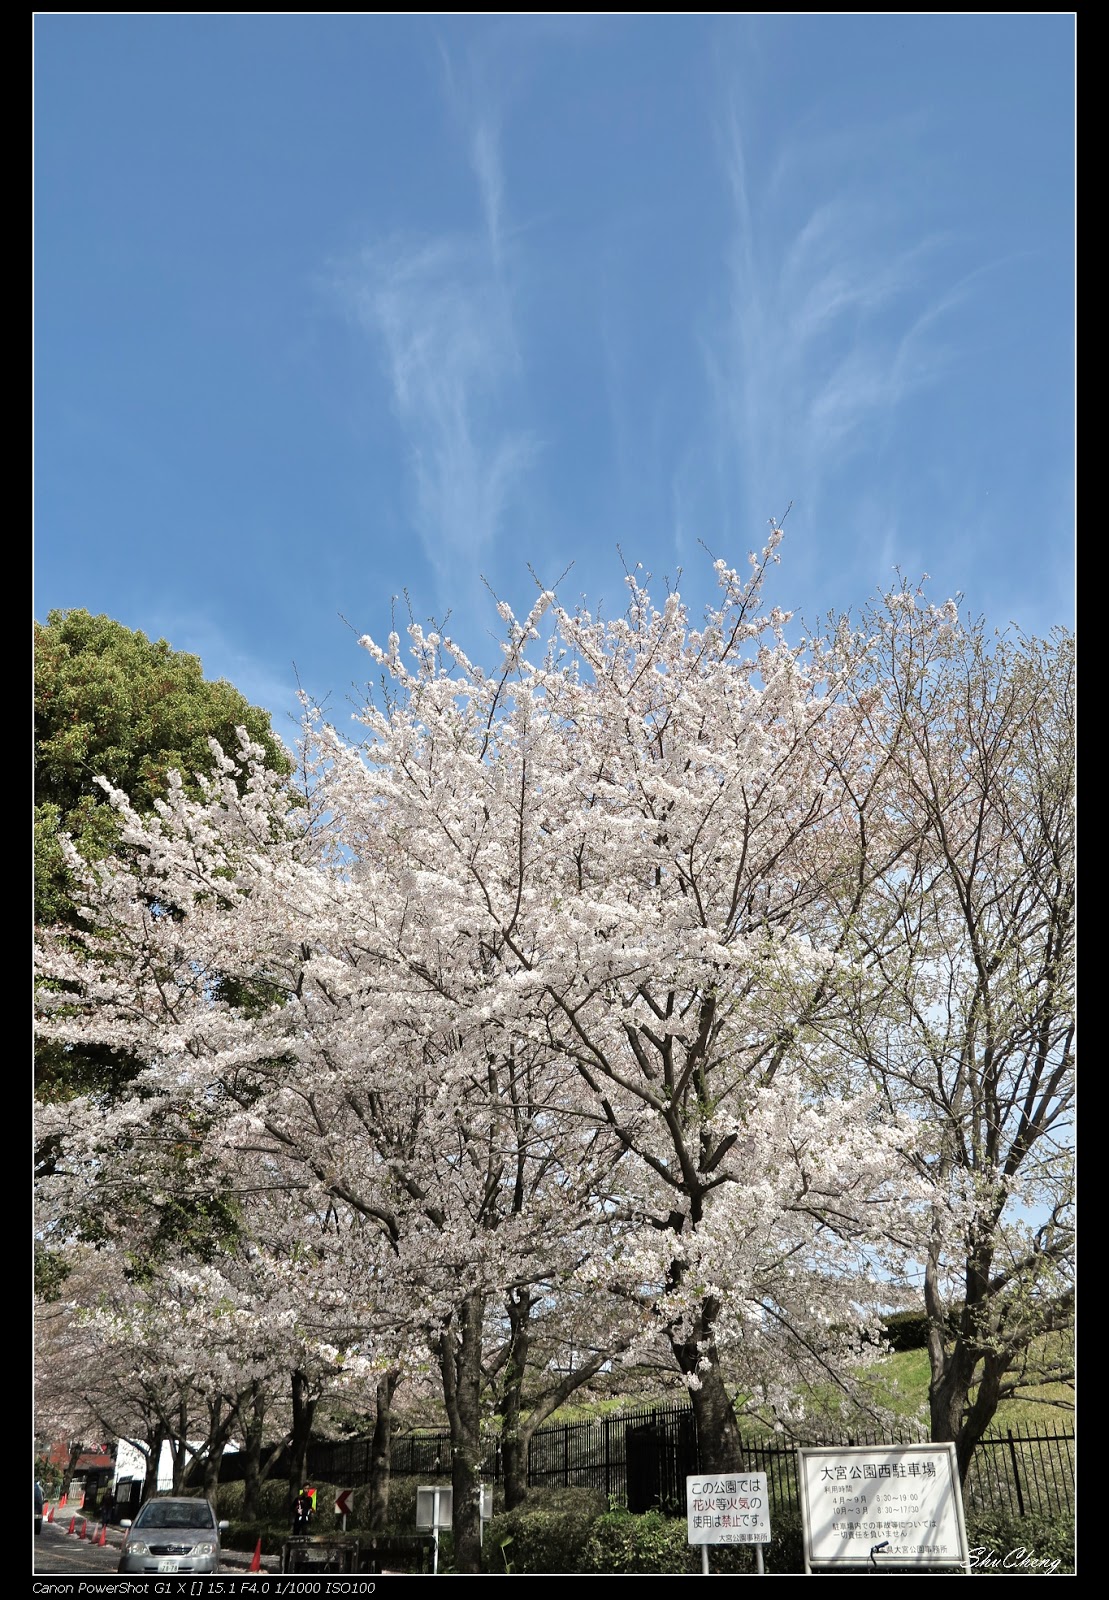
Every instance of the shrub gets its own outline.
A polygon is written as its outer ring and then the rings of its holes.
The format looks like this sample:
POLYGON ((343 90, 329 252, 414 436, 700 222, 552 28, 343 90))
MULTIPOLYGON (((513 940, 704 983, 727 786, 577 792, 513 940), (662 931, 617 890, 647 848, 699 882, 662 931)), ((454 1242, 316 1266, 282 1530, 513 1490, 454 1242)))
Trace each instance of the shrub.
POLYGON ((240 1481, 219 1484, 215 1498, 218 1519, 228 1520, 230 1526, 223 1536, 223 1543, 227 1549, 252 1552, 261 1537, 263 1554, 278 1554, 283 1541, 289 1534, 288 1503, 288 1484, 283 1480, 267 1480, 259 1487, 259 1518, 249 1521, 243 1520, 244 1483, 240 1481))
POLYGON ((597 1515, 605 1503, 604 1496, 590 1490, 559 1489, 548 1494, 532 1491, 523 1507, 496 1515, 486 1527, 483 1542, 483 1566, 490 1572, 562 1573, 581 1571, 581 1554, 597 1515))
MULTIPOLYGON (((654 1510, 637 1516, 624 1511, 615 1511, 596 1520, 585 1554, 588 1570, 600 1572, 678 1573, 699 1573, 702 1569, 702 1548, 688 1544, 688 1523, 686 1517, 668 1517, 654 1510)), ((761 1548, 765 1573, 801 1573, 804 1569, 802 1526, 798 1511, 777 1512, 772 1519, 772 1541, 761 1548)), ((754 1545, 709 1545, 709 1565, 711 1574, 754 1574, 757 1570, 757 1554, 754 1545)))
POLYGON ((967 1515, 967 1536, 972 1555, 972 1570, 979 1573, 995 1572, 999 1575, 1041 1575, 1054 1571, 1054 1575, 1073 1574, 1075 1570, 1075 1522, 1072 1510, 1050 1515, 1020 1515, 986 1512, 967 1515))
POLYGON ((604 1573, 690 1573, 700 1571, 701 1555, 687 1543, 687 1524, 685 1520, 666 1516, 655 1510, 634 1514, 621 1510, 613 1510, 597 1518, 594 1522, 582 1556, 583 1570, 604 1573))
MULTIPOLYGON (((530 1492, 525 1507, 496 1516, 486 1528, 482 1561, 486 1571, 526 1574, 592 1573, 697 1574, 702 1570, 701 1548, 689 1545, 687 1518, 668 1516, 656 1509, 637 1515, 619 1507, 605 1510, 605 1498, 598 1490, 564 1489, 530 1492)), ((774 1516, 772 1542, 762 1548, 766 1573, 799 1573, 804 1571, 802 1532, 799 1513, 791 1511, 774 1516)), ((708 1553, 711 1573, 751 1574, 758 1570, 754 1547, 713 1545, 708 1553)))

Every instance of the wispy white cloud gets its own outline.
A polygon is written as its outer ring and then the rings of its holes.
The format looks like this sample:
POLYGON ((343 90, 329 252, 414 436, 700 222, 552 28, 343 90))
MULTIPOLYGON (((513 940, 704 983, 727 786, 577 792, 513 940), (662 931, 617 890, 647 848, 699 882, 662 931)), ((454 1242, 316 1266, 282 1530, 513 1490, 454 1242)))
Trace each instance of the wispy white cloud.
POLYGON ((972 293, 972 273, 960 282, 943 282, 943 268, 952 239, 920 222, 909 226, 901 195, 866 162, 866 150, 893 145, 905 130, 870 130, 832 152, 786 135, 778 148, 752 163, 740 117, 733 107, 721 121, 720 148, 733 221, 726 290, 702 342, 711 397, 710 432, 720 475, 753 541, 765 521, 798 497, 817 515, 822 496, 849 460, 883 452, 910 400, 948 371, 956 356, 954 341, 945 335, 944 318, 972 293))
POLYGON ((397 240, 368 248, 342 280, 345 296, 364 330, 381 342, 395 414, 409 444, 409 467, 415 487, 418 527, 430 560, 443 577, 457 564, 480 558, 493 544, 513 489, 534 453, 535 443, 527 433, 509 427, 504 418, 506 395, 519 371, 508 302, 484 250, 472 241, 444 238, 417 244, 397 240))
POLYGON ((459 89, 448 58, 443 55, 448 97, 461 123, 484 225, 471 233, 422 238, 394 237, 374 242, 333 274, 333 284, 349 312, 380 351, 394 415, 406 441, 416 530, 444 591, 459 574, 471 575, 493 549, 509 506, 538 450, 537 438, 518 422, 523 371, 514 325, 512 289, 506 266, 505 193, 497 107, 459 89))
POLYGON ((504 178, 500 150, 501 108, 487 89, 487 73, 482 54, 472 46, 460 69, 455 63, 445 45, 441 41, 439 49, 447 100, 461 135, 477 184, 493 266, 499 274, 504 262, 504 178))
POLYGON ((504 242, 503 233, 504 181, 496 126, 491 121, 482 119, 471 133, 471 161, 478 183, 493 263, 498 273, 502 270, 504 259, 504 242))

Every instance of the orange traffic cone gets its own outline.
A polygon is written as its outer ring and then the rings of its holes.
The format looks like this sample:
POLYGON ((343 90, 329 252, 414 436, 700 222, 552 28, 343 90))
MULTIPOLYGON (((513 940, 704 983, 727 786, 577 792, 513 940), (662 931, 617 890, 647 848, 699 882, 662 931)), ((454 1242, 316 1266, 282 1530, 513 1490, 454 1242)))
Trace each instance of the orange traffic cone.
POLYGON ((60 1497, 58 1504, 60 1508, 65 1506, 67 1502, 67 1493, 63 1492, 60 1497))
POLYGON ((255 1550, 248 1570, 251 1572, 258 1572, 262 1570, 261 1557, 261 1537, 257 1541, 255 1550))
POLYGON ((71 1521, 67 1530, 67 1534, 71 1534, 75 1532, 76 1519, 75 1515, 71 1517, 71 1521))
POLYGON ((55 1509, 53 1505, 48 1507, 47 1520, 50 1523, 54 1522, 55 1516, 55 1509))
POLYGON ((86 1539, 87 1535, 87 1521, 83 1519, 80 1531, 79 1538, 86 1539))
POLYGON ((102 1523, 99 1539, 96 1541, 99 1546, 105 1546, 107 1542, 106 1535, 106 1523, 102 1523))

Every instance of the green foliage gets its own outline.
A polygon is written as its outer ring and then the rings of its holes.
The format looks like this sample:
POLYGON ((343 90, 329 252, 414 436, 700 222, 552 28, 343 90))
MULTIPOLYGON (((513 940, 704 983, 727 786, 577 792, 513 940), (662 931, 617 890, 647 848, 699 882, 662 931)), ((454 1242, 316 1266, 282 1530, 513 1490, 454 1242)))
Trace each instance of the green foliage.
POLYGON ((483 1565, 487 1571, 504 1572, 506 1563, 501 1548, 505 1546, 515 1572, 556 1573, 580 1570, 581 1553, 600 1513, 604 1512, 605 1498, 598 1490, 562 1488, 548 1493, 531 1491, 524 1507, 496 1515, 486 1527, 483 1544, 483 1565))
POLYGON ((927 1348, 929 1324, 927 1314, 922 1310, 908 1310, 889 1315, 884 1322, 885 1333, 893 1351, 900 1352, 927 1348))
POLYGON ((221 1509, 218 1514, 221 1520, 227 1519, 231 1526, 223 1533, 221 1541, 224 1549, 252 1553, 261 1539, 261 1554, 266 1555, 279 1555, 284 1541, 289 1535, 288 1527, 278 1526, 267 1519, 250 1522, 228 1517, 221 1509))
MULTIPOLYGON (((607 1508, 603 1493, 585 1487, 529 1491, 526 1505, 512 1512, 499 1512, 484 1529, 483 1568, 487 1573, 539 1574, 588 1573, 677 1575, 701 1573, 701 1551, 687 1543, 687 1520, 653 1511, 637 1515, 618 1507, 607 1508)), ((969 1547, 981 1554, 974 1574, 1029 1575, 1045 1571, 1053 1561, 1059 1574, 1074 1572, 1075 1530, 1073 1511, 1050 1517, 975 1513, 967 1508, 967 1527, 969 1547), (985 1558, 996 1558, 997 1567, 986 1566, 985 1558)), ((243 1483, 220 1484, 217 1496, 217 1514, 232 1523, 224 1541, 229 1549, 252 1552, 261 1537, 263 1554, 276 1555, 289 1535, 288 1485, 275 1479, 261 1485, 262 1518, 255 1523, 242 1521, 243 1483)), ((772 1514, 772 1541, 761 1549, 766 1574, 799 1574, 804 1572, 803 1526, 797 1508, 776 1507, 772 1514)), ((417 1477, 392 1479, 386 1537, 414 1533, 417 1477)), ((711 1574, 753 1574, 758 1570, 753 1546, 710 1546, 709 1561, 711 1574)), ((325 1536, 340 1529, 330 1511, 338 1486, 319 1483, 315 1532, 325 1536)), ((368 1537, 369 1489, 357 1487, 346 1532, 368 1537)), ((451 1535, 444 1531, 440 1539, 440 1571, 451 1570, 451 1535)))
MULTIPOLYGON (((907 1421, 926 1421, 931 1373, 927 1349, 908 1347, 895 1351, 866 1374, 876 1403, 907 1421)), ((1045 1406, 1073 1408, 1073 1386, 1062 1383, 1041 1383, 1033 1375, 1014 1397, 1001 1400, 992 1426, 1037 1429, 1044 1420, 1045 1406)), ((838 1434, 853 1426, 864 1432, 873 1426, 873 1419, 863 1414, 854 1415, 841 1409, 842 1393, 830 1385, 822 1392, 806 1391, 804 1397, 810 1425, 818 1429, 817 1417, 826 1418, 827 1426, 838 1434)), ((1058 1362, 1065 1353, 1073 1360, 1073 1340, 1068 1332, 1034 1338, 1029 1347, 1030 1366, 1045 1364, 1053 1356, 1058 1362)), ((740 1431, 745 1437, 773 1439, 773 1433, 753 1418, 739 1418, 740 1431)))
POLYGON ((71 1271, 71 1264, 60 1252, 47 1249, 36 1240, 33 1256, 34 1288, 35 1300, 45 1304, 59 1299, 65 1282, 71 1271))
POLYGON ((276 772, 291 772, 289 756, 271 729, 269 713, 251 705, 227 680, 205 681, 199 657, 172 649, 164 639, 153 642, 103 615, 71 610, 49 612, 46 625, 34 624, 36 922, 76 921, 76 915, 58 842, 58 832, 70 832, 86 860, 100 859, 114 848, 118 837, 115 817, 94 780, 101 774, 127 793, 138 811, 148 810, 167 793, 168 773, 178 770, 187 788, 195 792, 195 774, 211 772, 210 738, 234 754, 240 725, 266 751, 267 764, 276 772))
MULTIPOLYGON (((688 1545, 686 1519, 667 1517, 655 1510, 637 1516, 618 1508, 595 1515, 583 1507, 576 1512, 534 1507, 495 1518, 487 1529, 483 1563, 488 1572, 505 1572, 507 1557, 513 1573, 693 1574, 701 1571, 701 1549, 688 1545)), ((1066 1512, 1053 1517, 988 1514, 967 1518, 969 1547, 979 1556, 974 1574, 1039 1575, 1052 1569, 1059 1574, 1073 1574, 1075 1559, 1074 1513, 1066 1512)), ((804 1573, 804 1531, 799 1511, 778 1508, 772 1515, 773 1538, 763 1549, 763 1566, 767 1575, 804 1573)), ((753 1574, 758 1570, 753 1546, 710 1546, 709 1561, 711 1574, 753 1574)))
POLYGON ((772 1538, 770 1544, 764 1547, 764 1569, 770 1573, 804 1573, 804 1542, 803 1525, 799 1509, 777 1509, 772 1512, 771 1519, 772 1538))
MULTIPOLYGON (((46 624, 34 624, 35 790, 34 841, 35 920, 38 925, 81 925, 59 839, 68 833, 85 859, 96 862, 120 847, 116 815, 95 780, 101 775, 126 793, 139 811, 149 811, 167 792, 170 771, 179 771, 188 792, 196 793, 196 773, 210 773, 213 761, 208 741, 214 737, 229 754, 237 752, 239 726, 265 750, 267 766, 285 775, 292 771, 291 759, 271 729, 269 713, 251 705, 229 682, 204 680, 199 658, 80 609, 49 612, 46 624)), ((63 1100, 84 1092, 116 1097, 133 1074, 134 1064, 126 1054, 91 1046, 80 1051, 46 1042, 36 1047, 36 1089, 42 1099, 63 1100)), ((49 1170, 51 1151, 41 1151, 44 1170, 49 1170)))
POLYGON ((229 1520, 230 1526, 221 1538, 226 1549, 253 1552, 258 1540, 262 1540, 262 1553, 272 1555, 280 1552, 282 1542, 288 1535, 288 1517, 286 1513, 288 1498, 288 1485, 282 1481, 266 1480, 259 1487, 260 1517, 255 1521, 243 1520, 245 1486, 242 1480, 218 1484, 215 1498, 217 1518, 229 1520))
POLYGON ((634 1573, 677 1574, 699 1572, 701 1567, 701 1552, 688 1544, 686 1520, 667 1517, 656 1510, 634 1515, 624 1510, 613 1510, 595 1519, 581 1556, 581 1570, 600 1573, 634 1573))
MULTIPOLYGON (((578 1497, 576 1502, 556 1503, 555 1497, 537 1493, 526 1508, 495 1517, 486 1529, 483 1557, 484 1570, 504 1573, 509 1562, 513 1573, 698 1574, 701 1570, 701 1550, 688 1544, 688 1526, 685 1517, 670 1517, 657 1510, 635 1515, 620 1507, 597 1510, 599 1497, 595 1491, 561 1491, 578 1497)), ((764 1550, 764 1569, 769 1573, 802 1572, 804 1567, 801 1523, 797 1512, 776 1513, 773 1540, 764 1550)), ((713 1546, 709 1554, 712 1573, 753 1573, 757 1570, 755 1550, 750 1546, 713 1546)))
POLYGON ((974 1514, 967 1511, 967 1534, 975 1574, 1022 1575, 1043 1575, 1056 1562, 1055 1575, 1073 1574, 1075 1570, 1075 1520, 1073 1510, 1068 1510, 1049 1516, 1039 1515, 1020 1516, 995 1512, 974 1514))
MULTIPOLYGON (((618 1509, 596 1520, 585 1550, 584 1570, 617 1573, 699 1573, 702 1569, 702 1549, 688 1544, 688 1525, 685 1517, 667 1517, 655 1510, 636 1516, 618 1509)), ((778 1512, 773 1516, 773 1540, 763 1548, 763 1565, 766 1573, 801 1573, 804 1569, 802 1526, 798 1512, 778 1512)), ((757 1570, 757 1555, 753 1545, 713 1545, 708 1552, 711 1574, 754 1574, 757 1570)))
POLYGON ((43 1485, 46 1501, 54 1501, 61 1492, 64 1479, 63 1470, 59 1465, 52 1463, 44 1453, 36 1453, 34 1467, 34 1477, 43 1485))
MULTIPOLYGON (((288 1523, 288 1484, 282 1479, 269 1478, 259 1485, 259 1506, 262 1518, 267 1525, 279 1523, 284 1526, 288 1523)), ((242 1513, 246 1486, 242 1480, 219 1483, 217 1488, 216 1501, 219 1516, 234 1522, 242 1513)))

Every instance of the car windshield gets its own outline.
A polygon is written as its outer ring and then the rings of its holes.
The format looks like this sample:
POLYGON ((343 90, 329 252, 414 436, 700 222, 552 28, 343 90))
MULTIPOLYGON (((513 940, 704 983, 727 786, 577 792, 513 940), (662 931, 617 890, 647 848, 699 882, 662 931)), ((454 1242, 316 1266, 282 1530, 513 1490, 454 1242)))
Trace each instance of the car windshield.
POLYGON ((192 1501, 154 1501, 147 1504, 136 1519, 135 1526, 146 1530, 176 1528, 211 1531, 215 1525, 213 1513, 208 1503, 202 1500, 192 1501))

